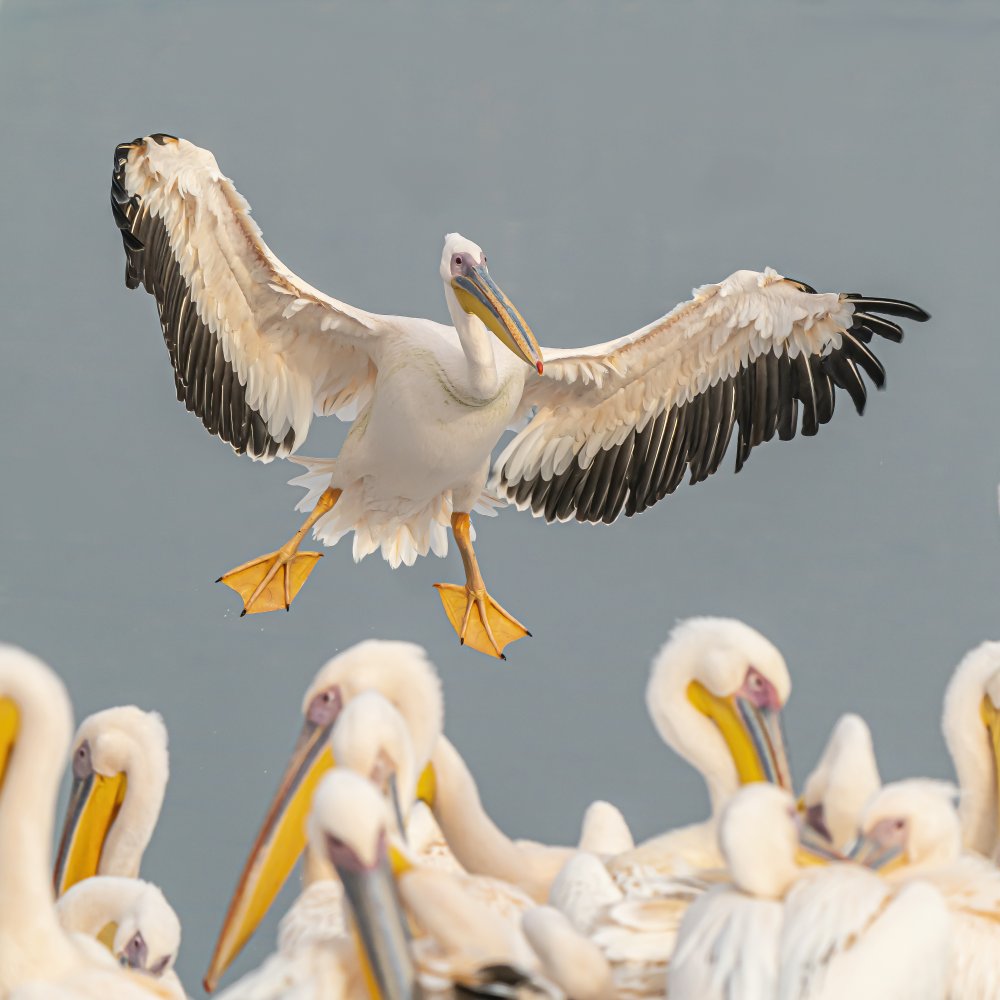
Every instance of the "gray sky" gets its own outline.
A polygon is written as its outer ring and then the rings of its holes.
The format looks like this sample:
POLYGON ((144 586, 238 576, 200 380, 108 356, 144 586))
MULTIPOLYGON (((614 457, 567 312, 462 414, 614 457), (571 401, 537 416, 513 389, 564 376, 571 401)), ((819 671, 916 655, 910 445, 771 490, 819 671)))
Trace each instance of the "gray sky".
MULTIPOLYGON (((838 713, 859 709, 872 725, 884 777, 951 774, 938 729, 941 695, 952 667, 970 645, 999 634, 994 287, 1000 203, 996 196, 1000 17, 990 3, 461 3, 402 4, 7 0, 0 15, 0 323, 0 469, 0 634, 46 657, 69 683, 78 718, 108 704, 133 702, 162 711, 171 732, 172 784, 143 875, 161 884, 185 923, 180 973, 195 996, 229 893, 295 735, 301 690, 328 655, 366 636, 409 638, 426 645, 445 679, 448 730, 476 773, 487 805, 509 832, 568 842, 591 798, 617 802, 640 836, 705 815, 701 781, 660 745, 642 705, 649 660, 675 620, 698 612, 737 615, 762 630, 784 651, 794 679, 786 726, 796 775, 804 777, 838 713), (545 525, 513 510, 480 524, 479 555, 492 592, 534 630, 503 665, 458 648, 430 584, 462 579, 457 553, 394 572, 376 557, 354 567, 348 543, 328 552, 289 614, 238 620, 239 598, 213 581, 224 570, 281 543, 298 525, 292 465, 238 459, 178 405, 151 298, 124 290, 124 257, 107 202, 114 144, 153 131, 170 131, 210 148, 250 203, 271 247, 307 281, 362 308, 447 319, 437 267, 443 233, 458 229, 488 250, 492 270, 546 345, 591 344, 631 331, 735 268, 770 266, 820 287, 912 298, 934 314, 899 346, 879 344, 890 382, 859 420, 845 401, 818 437, 760 447, 738 478, 726 471, 613 528, 545 525)), ((307 452, 333 451, 343 430, 330 420, 314 425, 307 452)), ((254 965, 274 946, 272 918, 237 968, 254 965)))

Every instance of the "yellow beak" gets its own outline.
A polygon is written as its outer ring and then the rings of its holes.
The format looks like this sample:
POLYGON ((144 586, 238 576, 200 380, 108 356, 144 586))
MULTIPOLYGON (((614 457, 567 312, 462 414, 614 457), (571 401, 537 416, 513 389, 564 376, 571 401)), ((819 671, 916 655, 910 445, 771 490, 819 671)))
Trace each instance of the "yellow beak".
POLYGON ((58 897, 78 882, 98 874, 103 850, 112 826, 117 818, 127 792, 127 775, 123 772, 108 776, 93 771, 85 777, 74 779, 67 808, 54 871, 54 888, 58 897))
POLYGON ((687 697, 695 707, 715 723, 730 751, 741 784, 764 781, 771 782, 791 790, 790 770, 781 727, 780 713, 776 710, 759 708, 740 696, 721 697, 714 694, 698 681, 692 681, 687 688, 687 697))
POLYGON ((20 720, 20 713, 16 702, 8 697, 0 697, 0 787, 2 787, 19 730, 20 720))
POLYGON ((286 769, 245 864, 222 926, 203 985, 207 992, 214 990, 222 976, 262 921, 305 848, 307 840, 306 822, 316 787, 323 775, 335 765, 328 741, 332 724, 321 726, 306 720, 286 769))
MULTIPOLYGON (((993 703, 988 694, 983 697, 981 705, 981 717, 987 729, 994 757, 995 766, 994 772, 997 783, 997 791, 998 813, 1000 813, 1000 710, 993 703)), ((997 820, 1000 829, 1000 814, 997 820)))
POLYGON ((484 263, 470 269, 469 273, 452 278, 451 284, 458 303, 465 312, 478 318, 510 351, 543 374, 543 361, 540 348, 531 330, 517 309, 492 279, 484 263))

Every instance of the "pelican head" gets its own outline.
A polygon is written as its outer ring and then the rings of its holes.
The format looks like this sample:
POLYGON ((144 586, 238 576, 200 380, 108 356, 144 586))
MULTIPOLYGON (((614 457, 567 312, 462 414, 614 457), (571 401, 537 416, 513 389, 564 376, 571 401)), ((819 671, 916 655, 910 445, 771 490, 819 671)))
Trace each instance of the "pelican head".
POLYGON ((79 881, 58 899, 56 908, 61 926, 67 931, 94 936, 108 948, 121 966, 156 977, 161 977, 173 967, 180 947, 181 931, 179 919, 159 888, 138 878, 98 876, 79 881))
POLYGON ((210 992, 264 917, 306 845, 306 819, 319 781, 335 764, 330 745, 332 732, 346 705, 366 690, 378 692, 397 710, 406 726, 415 762, 427 762, 443 726, 443 704, 440 681, 423 648, 409 642, 366 640, 335 656, 320 669, 305 692, 302 704, 303 723, 296 745, 251 850, 230 905, 203 985, 210 992))
POLYGON ((468 322, 467 317, 475 317, 515 355, 542 373, 543 361, 540 348, 530 328, 516 308, 494 281, 488 270, 486 256, 479 246, 457 233, 446 235, 441 262, 440 273, 444 283, 450 312, 457 328, 468 322))
POLYGON ((864 807, 881 786, 870 730, 861 716, 849 713, 839 719, 831 734, 821 759, 806 781, 800 804, 806 823, 839 850, 843 850, 855 837, 860 816, 864 807))
POLYGON ((733 795, 721 813, 718 831, 719 846, 735 886, 742 891, 759 898, 780 899, 798 876, 799 870, 796 860, 799 849, 799 831, 795 801, 785 789, 768 783, 756 783, 740 789, 733 795))
POLYGON ((741 784, 766 780, 790 789, 790 774, 779 715, 790 693, 790 679, 785 661, 777 649, 758 632, 740 621, 720 618, 693 618, 677 625, 654 661, 646 695, 647 707, 658 731, 666 743, 702 773, 708 785, 714 814, 741 784))
POLYGON ((388 1000, 407 1000, 420 995, 409 947, 409 936, 389 858, 389 830, 392 822, 386 801, 370 781, 353 771, 338 767, 325 776, 316 791, 309 819, 309 838, 314 849, 324 851, 340 877, 360 940, 362 964, 373 995, 388 1000))
POLYGON ((859 836, 850 853, 851 859, 883 873, 905 867, 911 872, 918 867, 932 868, 946 866, 957 860, 961 851, 961 827, 954 803, 958 790, 949 783, 926 779, 911 779, 886 785, 867 806, 862 815, 859 836))
POLYGON ((331 741, 333 756, 339 766, 349 769, 367 778, 380 790, 392 806, 399 833, 405 839, 406 817, 414 800, 417 783, 417 775, 411 739, 404 719, 391 703, 377 691, 367 691, 360 694, 346 705, 332 732, 331 741))
POLYGON ((169 770, 166 729, 159 713, 143 711, 135 706, 120 706, 95 713, 82 722, 74 738, 71 759, 73 782, 55 867, 55 887, 58 895, 83 879, 99 874, 137 877, 142 856, 155 828, 165 793, 169 770))
POLYGON ((956 668, 945 693, 942 723, 943 734, 954 764, 962 793, 959 806, 964 846, 988 857, 994 856, 1000 840, 1000 641, 986 641, 968 652, 956 668))

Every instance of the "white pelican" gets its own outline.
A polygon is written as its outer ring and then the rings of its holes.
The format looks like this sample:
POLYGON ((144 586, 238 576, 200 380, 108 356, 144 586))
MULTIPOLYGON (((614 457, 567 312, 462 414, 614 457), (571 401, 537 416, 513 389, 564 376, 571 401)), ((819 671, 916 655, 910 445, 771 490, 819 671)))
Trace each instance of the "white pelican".
POLYGON ((712 869, 720 865, 715 826, 720 811, 741 784, 768 780, 790 790, 791 780, 779 715, 791 692, 791 683, 786 663, 777 648, 757 631, 736 619, 691 618, 677 625, 654 660, 646 692, 647 707, 659 734, 667 745, 698 770, 705 779, 711 808, 711 819, 662 834, 611 860, 608 865, 624 887, 632 887, 636 877, 641 883, 649 870, 671 875, 695 869, 712 869))
POLYGON ((21 649, 4 645, 0 647, 0 895, 0 996, 92 998, 102 1000, 142 1000, 151 996, 171 997, 166 987, 154 979, 117 968, 105 948, 84 937, 68 935, 59 924, 55 910, 49 856, 58 786, 72 732, 72 712, 64 685, 46 665, 21 649))
POLYGON ((374 314, 328 297, 288 270, 264 243, 244 201, 209 151, 161 132, 116 147, 111 205, 125 245, 127 287, 142 285, 155 297, 179 400, 239 453, 264 461, 294 455, 304 442, 315 412, 355 420, 336 460, 298 459, 309 471, 296 482, 310 489, 299 508, 313 508, 300 530, 282 547, 219 578, 242 596, 245 614, 289 607, 321 553, 298 551, 310 528, 327 545, 353 530, 355 560, 378 549, 394 567, 431 552, 444 556, 449 523, 467 572, 464 586, 438 585, 448 618, 463 642, 495 657, 528 631, 489 596, 473 550, 470 514, 494 506, 486 489, 493 448, 512 424, 522 428, 493 465, 492 491, 549 521, 570 519, 610 523, 621 513, 637 514, 672 492, 686 475, 695 483, 716 472, 738 425, 737 472, 755 444, 795 435, 802 403, 802 434, 813 434, 832 417, 837 387, 845 389, 860 413, 867 397, 862 371, 881 388, 884 368, 867 346, 875 335, 899 342, 903 330, 877 313, 924 321, 929 315, 908 302, 821 292, 772 272, 743 271, 695 291, 694 299, 629 336, 585 348, 541 349, 521 315, 492 279, 481 247, 455 233, 446 238, 440 271, 453 328, 427 320, 374 314))
POLYGON ((76 883, 57 900, 56 909, 59 921, 64 930, 93 937, 105 945, 120 964, 158 978, 167 983, 180 1000, 187 996, 173 968, 180 947, 181 931, 179 919, 159 888, 141 879, 109 876, 95 876, 76 883))
POLYGON ((964 847, 994 860, 998 850, 998 818, 1000 814, 1000 796, 998 786, 1000 771, 1000 642, 989 641, 981 644, 966 654, 954 672, 945 693, 942 723, 943 734, 954 764, 960 788, 959 809, 964 847))
POLYGON ((858 715, 848 713, 841 716, 832 732, 819 762, 806 780, 800 802, 808 824, 828 840, 837 851, 842 851, 854 840, 863 808, 882 786, 875 757, 871 733, 865 721, 858 715))
POLYGON ((785 894, 803 872, 799 861, 812 862, 807 849, 800 844, 795 804, 790 794, 777 786, 760 782, 743 788, 733 796, 721 816, 718 829, 719 843, 732 883, 714 887, 693 902, 682 918, 667 975, 667 994, 674 1000, 771 1000, 778 986, 778 955, 785 894))
POLYGON ((395 839, 395 821, 386 799, 370 781, 347 768, 335 767, 322 778, 314 796, 308 824, 311 849, 325 857, 341 882, 352 933, 337 934, 325 939, 315 936, 303 942, 293 956, 280 953, 224 993, 223 1000, 255 1000, 302 995, 331 998, 371 995, 390 1000, 418 997, 418 970, 411 947, 411 934, 400 897, 424 939, 420 954, 431 962, 436 985, 448 985, 455 976, 473 980, 483 965, 509 964, 520 955, 503 922, 457 891, 444 873, 411 870, 395 839), (398 887, 393 867, 401 879, 398 887))
POLYGON ((950 911, 954 927, 948 975, 948 996, 955 998, 983 998, 1000 996, 1000 870, 978 854, 963 854, 961 824, 953 804, 954 786, 921 778, 887 784, 865 809, 861 826, 862 834, 853 855, 860 861, 877 869, 891 883, 927 882, 941 893, 950 911))
POLYGON ((138 877, 144 852, 154 832, 164 798, 169 772, 167 732, 160 714, 130 706, 118 706, 92 714, 81 723, 72 742, 71 765, 73 780, 55 867, 55 887, 58 895, 83 879, 96 875, 138 877))
MULTIPOLYGON (((211 991, 259 924, 305 848, 304 822, 317 782, 334 764, 327 744, 344 705, 366 690, 378 692, 397 708, 405 720, 416 761, 432 760, 421 776, 419 797, 433 808, 433 821, 421 813, 419 802, 409 822, 418 826, 421 842, 433 841, 439 824, 450 852, 467 871, 507 882, 539 901, 546 899, 552 880, 574 851, 523 840, 513 841, 497 827, 481 805, 476 782, 458 752, 443 734, 443 703, 439 679, 423 648, 411 643, 367 639, 330 660, 316 675, 303 696, 303 726, 290 759, 241 874, 204 982, 211 991)), ((282 925, 290 939, 297 937, 300 922, 292 914, 301 908, 304 921, 316 919, 316 911, 330 908, 329 886, 314 884, 323 872, 321 862, 307 852, 303 893, 282 925)), ((623 819, 618 823, 611 817, 612 807, 602 803, 585 819, 581 836, 601 846, 630 841, 623 819)))

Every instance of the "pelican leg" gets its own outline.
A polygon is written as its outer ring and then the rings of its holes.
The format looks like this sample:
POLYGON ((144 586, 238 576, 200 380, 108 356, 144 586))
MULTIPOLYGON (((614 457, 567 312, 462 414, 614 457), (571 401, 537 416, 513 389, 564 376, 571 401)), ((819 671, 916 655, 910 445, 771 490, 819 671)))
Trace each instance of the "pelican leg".
POLYGON ((241 616, 281 609, 289 610, 291 603, 322 556, 323 552, 299 552, 298 548, 303 539, 319 518, 332 509, 340 497, 341 489, 328 488, 320 497, 302 526, 290 540, 278 550, 253 560, 227 572, 217 580, 237 592, 245 602, 241 616))
POLYGON ((470 517, 468 513, 457 512, 452 514, 451 522, 452 532, 461 555, 466 573, 466 585, 436 583, 447 616, 462 643, 490 656, 506 659, 503 651, 506 645, 531 634, 524 626, 493 599, 488 592, 478 565, 471 539, 470 517))

